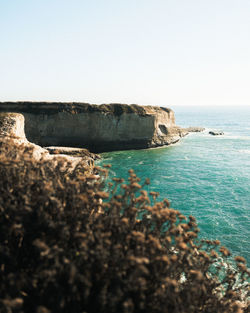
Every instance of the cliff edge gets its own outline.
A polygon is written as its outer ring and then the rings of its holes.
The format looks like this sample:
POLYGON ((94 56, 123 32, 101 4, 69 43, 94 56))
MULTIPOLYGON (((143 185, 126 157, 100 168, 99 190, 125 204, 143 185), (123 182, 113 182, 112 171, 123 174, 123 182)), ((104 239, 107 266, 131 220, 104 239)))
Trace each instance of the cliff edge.
POLYGON ((100 152, 116 150, 148 148, 172 144, 176 142, 189 132, 175 125, 174 112, 170 109, 162 107, 119 104, 111 104, 93 105, 86 103, 68 103, 46 102, 0 102, 0 112, 12 112, 21 113, 25 118, 25 134, 28 140, 42 146, 53 146, 84 147, 94 152, 100 152))
POLYGON ((36 144, 29 142, 26 137, 24 130, 25 120, 23 115, 19 113, 14 113, 2 112, 0 115, 0 150, 4 155, 4 151, 3 147, 9 146, 18 148, 31 154, 34 161, 49 160, 53 160, 55 167, 62 158, 64 162, 68 162, 68 168, 73 170, 78 164, 80 164, 88 169, 91 174, 94 167, 94 160, 100 158, 98 155, 91 153, 86 149, 69 148, 55 147, 51 147, 43 148, 36 144))

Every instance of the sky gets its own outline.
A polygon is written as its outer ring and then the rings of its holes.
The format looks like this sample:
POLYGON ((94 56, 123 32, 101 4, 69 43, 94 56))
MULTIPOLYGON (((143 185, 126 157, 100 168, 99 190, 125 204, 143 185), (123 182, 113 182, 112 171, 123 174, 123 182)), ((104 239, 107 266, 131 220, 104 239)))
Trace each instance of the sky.
POLYGON ((250 0, 0 0, 0 101, 74 101, 94 103, 135 103, 143 105, 159 105, 164 106, 193 105, 197 106, 216 105, 230 106, 235 105, 250 105, 250 0))

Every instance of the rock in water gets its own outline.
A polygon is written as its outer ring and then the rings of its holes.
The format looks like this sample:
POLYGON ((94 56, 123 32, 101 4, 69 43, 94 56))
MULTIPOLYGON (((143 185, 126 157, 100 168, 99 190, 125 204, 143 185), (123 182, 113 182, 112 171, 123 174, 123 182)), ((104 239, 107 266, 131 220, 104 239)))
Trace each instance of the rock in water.
POLYGON ((189 132, 202 132, 206 129, 205 128, 201 127, 192 127, 193 126, 184 129, 189 132))
POLYGON ((209 134, 214 136, 223 135, 224 135, 224 132, 220 131, 209 131, 209 134))

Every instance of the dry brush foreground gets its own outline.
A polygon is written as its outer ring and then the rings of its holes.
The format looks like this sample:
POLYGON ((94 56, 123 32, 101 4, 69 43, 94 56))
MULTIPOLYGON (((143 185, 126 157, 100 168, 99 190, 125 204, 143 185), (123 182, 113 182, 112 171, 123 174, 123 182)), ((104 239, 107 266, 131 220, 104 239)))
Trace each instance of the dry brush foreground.
POLYGON ((199 230, 195 218, 191 216, 187 218, 178 211, 171 208, 168 199, 157 203, 157 193, 147 193, 142 187, 150 181, 142 182, 131 169, 127 183, 122 179, 114 178, 112 183, 107 183, 108 168, 96 168, 93 174, 79 164, 68 172, 67 160, 63 158, 56 162, 52 160, 33 160, 30 148, 23 146, 16 146, 10 141, 1 141, 0 146, 0 313, 29 312, 46 313, 51 312, 146 313, 182 313, 186 312, 243 313, 249 312, 249 270, 243 257, 235 257, 235 263, 229 260, 230 252, 216 240, 212 241, 198 239, 199 230))

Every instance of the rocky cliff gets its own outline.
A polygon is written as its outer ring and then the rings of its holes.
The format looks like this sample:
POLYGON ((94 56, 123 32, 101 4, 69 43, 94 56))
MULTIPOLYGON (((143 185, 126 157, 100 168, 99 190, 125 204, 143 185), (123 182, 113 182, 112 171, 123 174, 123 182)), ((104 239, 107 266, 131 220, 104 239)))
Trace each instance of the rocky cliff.
POLYGON ((19 143, 25 142, 26 143, 27 141, 24 130, 24 117, 22 114, 14 113, 0 113, 0 138, 7 138, 17 140, 19 141, 19 143))
POLYGON ((54 165, 57 165, 58 161, 62 160, 68 163, 68 168, 73 170, 78 164, 80 164, 88 169, 88 172, 92 172, 94 165, 94 160, 100 158, 98 155, 91 153, 86 149, 73 148, 51 147, 43 148, 36 144, 29 142, 25 136, 24 127, 25 120, 23 115, 19 113, 10 113, 2 112, 0 115, 0 150, 7 144, 13 148, 15 147, 27 152, 27 150, 31 154, 34 161, 46 160, 50 160, 54 161, 54 165))
POLYGON ((57 103, 35 102, 0 102, 0 111, 22 113, 25 118, 25 133, 28 140, 43 146, 54 146, 85 147, 95 152, 99 152, 123 149, 136 149, 154 147, 171 144, 176 142, 183 136, 188 133, 175 125, 175 120, 174 113, 171 109, 153 106, 145 106, 118 104, 91 105, 86 103, 57 103))

